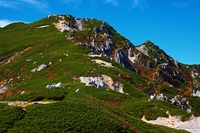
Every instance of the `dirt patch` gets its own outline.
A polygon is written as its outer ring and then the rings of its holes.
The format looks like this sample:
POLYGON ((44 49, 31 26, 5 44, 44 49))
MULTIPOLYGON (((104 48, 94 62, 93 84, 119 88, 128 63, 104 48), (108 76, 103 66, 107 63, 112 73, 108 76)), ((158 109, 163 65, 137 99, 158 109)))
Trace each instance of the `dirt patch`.
POLYGON ((181 120, 181 116, 173 116, 169 115, 169 117, 159 117, 155 120, 149 120, 151 121, 146 120, 144 116, 143 115, 142 121, 149 123, 154 124, 165 126, 172 128, 186 130, 193 133, 199 133, 200 131, 199 126, 200 128, 200 117, 191 117, 189 121, 182 122, 181 120))
POLYGON ((46 69, 47 73, 46 76, 49 80, 52 79, 52 78, 57 76, 57 74, 53 74, 51 71, 47 70, 46 69))
POLYGON ((111 99, 106 100, 107 103, 115 108, 119 102, 119 99, 115 98, 111 99))

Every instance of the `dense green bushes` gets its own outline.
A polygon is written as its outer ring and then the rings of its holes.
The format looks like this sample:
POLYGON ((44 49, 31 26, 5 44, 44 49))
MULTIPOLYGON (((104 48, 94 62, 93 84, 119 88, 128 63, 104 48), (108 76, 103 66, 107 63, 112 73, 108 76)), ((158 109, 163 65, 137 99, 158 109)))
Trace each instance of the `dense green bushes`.
POLYGON ((188 100, 192 106, 192 112, 194 112, 199 115, 200 115, 200 98, 188 98, 188 100))
POLYGON ((16 100, 19 101, 38 101, 46 99, 53 100, 60 100, 64 99, 67 93, 67 89, 65 88, 58 88, 48 89, 44 88, 46 89, 36 92, 32 92, 25 94, 18 95, 10 98, 8 99, 14 101, 16 100))
POLYGON ((171 103, 159 101, 157 100, 150 101, 144 100, 139 100, 135 101, 130 101, 121 105, 124 109, 127 112, 133 115, 133 116, 141 118, 145 115, 146 119, 148 120, 157 119, 157 117, 167 117, 166 111, 169 111, 171 115, 183 115, 184 117, 188 116, 188 113, 180 108, 173 105, 171 103))
POLYGON ((25 114, 25 111, 20 107, 9 107, 2 104, 0 104, 0 132, 5 132, 10 128, 14 125, 13 124, 23 118, 25 114))
POLYGON ((36 105, 28 107, 27 108, 27 113, 25 116, 25 118, 15 124, 13 128, 11 128, 8 132, 12 133, 15 132, 27 133, 28 132, 83 132, 87 133, 92 132, 116 132, 116 133, 129 131, 130 130, 126 128, 125 129, 123 124, 118 121, 114 118, 101 112, 101 111, 94 108, 88 105, 84 104, 80 102, 60 102, 58 103, 46 105, 36 105))

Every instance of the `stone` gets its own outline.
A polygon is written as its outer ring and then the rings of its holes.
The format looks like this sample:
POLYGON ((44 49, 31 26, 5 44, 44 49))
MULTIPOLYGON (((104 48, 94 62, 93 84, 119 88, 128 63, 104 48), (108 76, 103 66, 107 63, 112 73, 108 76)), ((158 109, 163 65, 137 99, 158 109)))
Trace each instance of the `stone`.
POLYGON ((6 83, 7 85, 11 84, 14 79, 12 78, 6 83))
POLYGON ((157 96, 155 93, 154 95, 150 95, 150 97, 148 101, 150 101, 157 98, 155 97, 157 96))
POLYGON ((60 82, 56 84, 55 87, 62 87, 63 86, 62 82, 60 82))
POLYGON ((190 112, 192 108, 190 104, 189 106, 189 103, 186 98, 183 98, 181 101, 181 108, 189 112, 190 112))
POLYGON ((46 88, 51 89, 53 88, 52 85, 47 85, 46 88))
POLYGON ((194 89, 193 92, 192 97, 200 97, 200 91, 198 90, 197 89, 196 93, 194 89))
POLYGON ((39 66, 38 65, 37 71, 40 71, 48 67, 46 66, 48 65, 43 64, 39 66))
POLYGON ((118 81, 119 82, 114 82, 113 88, 114 90, 119 92, 124 93, 123 90, 123 84, 122 83, 118 81))
POLYGON ((46 88, 51 89, 55 87, 58 88, 68 88, 61 83, 63 82, 57 82, 59 83, 54 83, 50 85, 47 85, 46 88))
POLYGON ((102 80, 97 83, 97 88, 104 88, 105 86, 105 84, 102 80))
POLYGON ((21 93, 22 95, 27 93, 25 92, 27 91, 22 91, 21 93))
POLYGON ((82 93, 82 90, 78 88, 76 91, 76 92, 81 93, 82 93))

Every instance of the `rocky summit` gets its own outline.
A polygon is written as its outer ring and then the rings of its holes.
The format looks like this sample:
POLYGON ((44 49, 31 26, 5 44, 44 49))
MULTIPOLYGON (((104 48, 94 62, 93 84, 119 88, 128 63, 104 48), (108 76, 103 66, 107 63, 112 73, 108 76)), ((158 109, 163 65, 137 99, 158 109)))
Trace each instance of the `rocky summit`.
POLYGON ((70 15, 56 15, 54 14, 35 22, 29 24, 19 23, 14 23, 0 29, 0 132, 102 132, 131 132, 140 133, 153 132, 157 133, 170 132, 178 133, 191 132, 200 132, 198 128, 200 126, 199 122, 200 108, 200 65, 189 65, 181 63, 171 57, 156 45, 149 40, 138 46, 136 46, 126 38, 122 36, 111 26, 107 23, 96 19, 84 18, 77 18, 70 15), (157 123, 161 118, 171 120, 172 117, 178 119, 182 125, 178 126, 171 124, 154 125, 149 123, 157 123), (189 127, 185 123, 195 122, 197 124, 189 127))

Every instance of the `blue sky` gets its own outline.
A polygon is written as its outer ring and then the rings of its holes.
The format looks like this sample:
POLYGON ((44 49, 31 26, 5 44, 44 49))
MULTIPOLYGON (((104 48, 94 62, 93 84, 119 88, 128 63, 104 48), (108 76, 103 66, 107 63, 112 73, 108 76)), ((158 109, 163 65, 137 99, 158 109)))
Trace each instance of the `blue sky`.
POLYGON ((141 44, 147 40, 151 40, 155 44, 157 45, 167 53, 175 59, 182 63, 189 64, 200 64, 200 9, 199 11, 200 0, 0 0, 0 27, 12 22, 16 22, 20 21, 25 22, 32 22, 38 20, 47 16, 51 14, 70 14, 75 17, 83 18, 87 17, 90 18, 94 18, 108 22, 111 26, 128 39, 136 46, 141 44))

